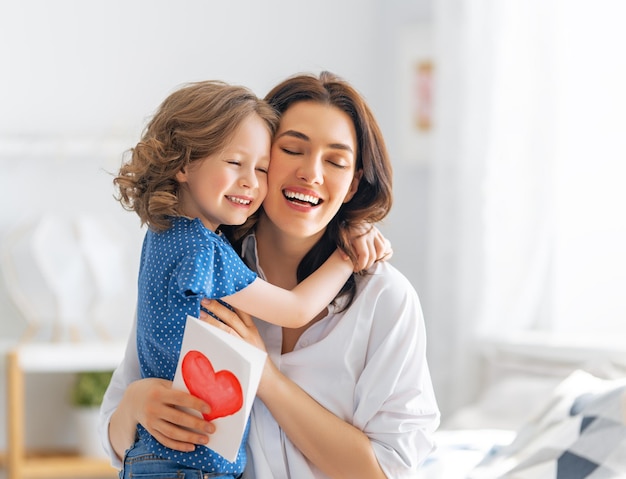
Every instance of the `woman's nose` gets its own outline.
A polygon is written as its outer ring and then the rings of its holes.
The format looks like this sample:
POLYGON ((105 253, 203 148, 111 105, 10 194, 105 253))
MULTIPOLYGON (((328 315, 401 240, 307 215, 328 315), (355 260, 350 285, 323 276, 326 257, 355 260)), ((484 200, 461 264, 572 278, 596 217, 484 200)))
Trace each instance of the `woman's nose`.
POLYGON ((323 181, 322 163, 320 159, 315 158, 311 158, 303 162, 298 169, 297 174, 298 178, 301 179, 310 184, 321 184, 323 181))

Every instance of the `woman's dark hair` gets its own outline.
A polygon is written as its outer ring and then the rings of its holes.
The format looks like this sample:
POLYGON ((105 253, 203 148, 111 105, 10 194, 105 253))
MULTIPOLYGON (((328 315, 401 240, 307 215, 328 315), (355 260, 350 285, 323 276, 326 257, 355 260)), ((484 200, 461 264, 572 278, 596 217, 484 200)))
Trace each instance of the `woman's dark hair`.
MULTIPOLYGON (((381 131, 369 107, 359 92, 343 79, 330 72, 323 72, 318 76, 311 74, 302 74, 291 77, 277 85, 266 95, 265 100, 281 115, 296 103, 307 101, 333 106, 346 113, 353 121, 356 133, 357 145, 356 171, 362 170, 363 174, 358 186, 358 190, 349 202, 343 204, 336 215, 329 224, 323 236, 302 261, 297 272, 299 282, 306 278, 326 260, 338 245, 354 260, 356 255, 349 241, 349 229, 352 225, 378 222, 388 214, 392 205, 392 167, 381 131)), ((344 286, 337 297, 346 295, 347 299, 343 307, 348 308, 354 297, 356 286, 353 275, 344 286)), ((252 224, 248 222, 248 231, 252 224)))

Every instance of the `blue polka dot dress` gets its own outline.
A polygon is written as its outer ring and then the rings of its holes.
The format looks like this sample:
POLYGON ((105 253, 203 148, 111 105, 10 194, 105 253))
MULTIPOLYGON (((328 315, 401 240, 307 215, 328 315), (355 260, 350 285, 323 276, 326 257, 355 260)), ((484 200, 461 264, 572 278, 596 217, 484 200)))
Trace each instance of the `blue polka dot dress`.
MULTIPOLYGON (((256 279, 257 275, 246 266, 225 237, 221 236, 206 228, 199 219, 174 218, 169 230, 162 232, 147 231, 142 250, 138 282, 137 345, 142 377, 155 377, 173 380, 182 342, 185 322, 187 315, 198 317, 200 312, 200 301, 205 297, 214 299, 230 295, 246 287, 256 279)), ((197 446, 194 452, 184 453, 167 448, 159 443, 139 424, 138 429, 139 440, 158 456, 211 473, 224 473, 226 477, 235 476, 243 472, 246 460, 245 444, 249 427, 249 423, 236 461, 231 463, 207 447, 197 446)))

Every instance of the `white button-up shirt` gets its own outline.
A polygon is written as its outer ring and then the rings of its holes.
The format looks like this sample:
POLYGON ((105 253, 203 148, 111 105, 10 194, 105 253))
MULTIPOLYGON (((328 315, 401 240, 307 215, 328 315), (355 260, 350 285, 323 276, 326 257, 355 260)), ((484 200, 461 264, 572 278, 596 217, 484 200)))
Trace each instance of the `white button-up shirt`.
MULTIPOLYGON (((365 276, 356 276, 357 290, 355 300, 347 310, 340 312, 330 305, 328 315, 305 330, 292 352, 282 354, 282 328, 260 320, 256 322, 270 358, 282 372, 330 412, 363 431, 369 438, 379 463, 387 477, 397 479, 414 477, 418 468, 434 448, 433 434, 439 423, 439 415, 426 359, 426 342, 424 322, 418 296, 409 281, 390 263, 376 263, 365 276)), ((248 479, 321 479, 327 477, 304 457, 286 436, 262 402, 257 399, 252 408, 248 451, 249 455, 244 477, 248 479)), ((122 467, 108 441, 108 423, 128 384, 140 378, 133 327, 124 360, 114 375, 102 407, 100 434, 115 466, 122 467)), ((244 260, 263 277, 256 258, 256 244, 253 234, 244 241, 244 260)))

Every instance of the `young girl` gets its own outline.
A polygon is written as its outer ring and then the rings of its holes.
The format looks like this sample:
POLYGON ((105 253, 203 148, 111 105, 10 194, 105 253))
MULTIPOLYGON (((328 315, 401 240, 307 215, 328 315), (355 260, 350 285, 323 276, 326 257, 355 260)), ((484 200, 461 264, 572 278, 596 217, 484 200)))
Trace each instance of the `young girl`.
MULTIPOLYGON (((353 262, 337 250, 316 273, 290 291, 279 288, 262 280, 246 266, 219 230, 220 225, 240 225, 258 209, 266 194, 271 140, 278 123, 277 113, 247 89, 214 80, 189 84, 170 95, 161 105, 147 126, 140 142, 131 151, 130 161, 123 165, 114 181, 119 190, 118 199, 126 209, 135 211, 148 228, 142 249, 138 283, 137 347, 142 377, 173 379, 178 359, 187 315, 198 317, 203 298, 218 298, 234 307, 279 326, 294 328, 303 326, 331 302, 353 271, 353 262)), ((241 473, 245 462, 245 449, 241 447, 237 460, 232 464, 209 449, 202 447, 191 453, 180 453, 163 446, 140 425, 138 431, 140 447, 147 453, 221 477, 241 473)), ((328 200, 311 190, 285 189, 283 193, 303 209, 328 200)), ((356 174, 354 179, 342 193, 345 203, 356 193, 359 178, 356 174)))

